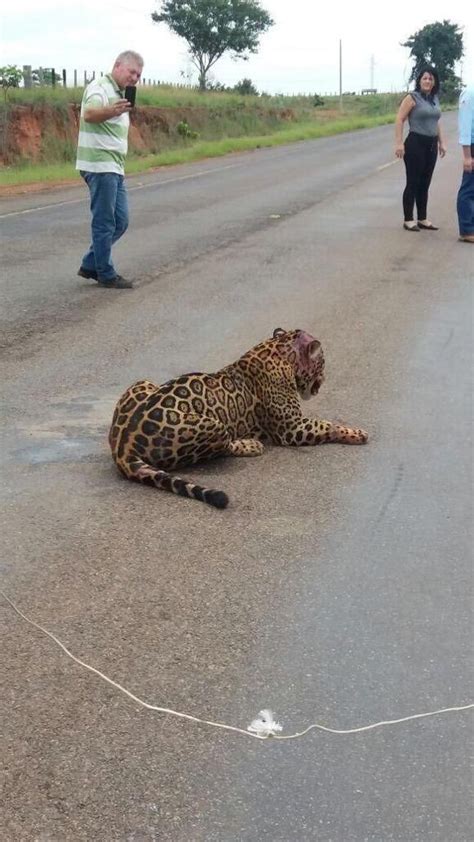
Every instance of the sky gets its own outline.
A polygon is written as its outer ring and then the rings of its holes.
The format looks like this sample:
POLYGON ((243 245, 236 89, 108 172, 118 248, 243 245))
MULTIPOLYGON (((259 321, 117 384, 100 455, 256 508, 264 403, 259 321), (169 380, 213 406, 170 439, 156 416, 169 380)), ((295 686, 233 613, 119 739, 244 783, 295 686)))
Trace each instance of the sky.
MULTIPOLYGON (((339 92, 339 46, 342 42, 342 90, 355 91, 374 86, 381 91, 400 91, 406 89, 412 64, 408 50, 399 44, 427 24, 447 19, 463 29, 465 53, 462 65, 456 69, 465 82, 474 83, 474 17, 471 0, 435 0, 417 4, 410 0, 399 0, 391 4, 376 3, 372 0, 325 2, 319 3, 314 0, 259 0, 275 22, 273 27, 261 37, 259 53, 244 61, 223 57, 210 72, 212 79, 231 87, 244 78, 250 78, 260 92, 289 94, 314 93, 326 94, 339 92)), ((85 0, 71 3, 65 0, 18 0, 9 4, 2 14, 0 66, 11 64, 54 67, 58 73, 65 68, 72 83, 72 71, 77 68, 79 79, 110 70, 117 54, 126 48, 136 50, 144 56, 144 78, 172 83, 197 82, 197 75, 188 57, 185 42, 170 32, 166 25, 151 22, 151 13, 161 8, 159 0, 85 0)))

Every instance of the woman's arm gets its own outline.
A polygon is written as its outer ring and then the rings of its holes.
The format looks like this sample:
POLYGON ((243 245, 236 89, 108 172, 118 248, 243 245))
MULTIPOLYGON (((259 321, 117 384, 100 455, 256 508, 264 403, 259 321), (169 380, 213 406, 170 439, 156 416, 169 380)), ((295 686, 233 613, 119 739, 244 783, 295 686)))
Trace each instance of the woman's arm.
POLYGON ((444 135, 441 123, 441 119, 438 122, 438 145, 439 153, 441 158, 445 156, 447 150, 445 142, 444 135))
POLYGON ((403 134, 403 126, 411 111, 415 107, 415 102, 411 96, 412 95, 407 95, 403 100, 398 111, 395 123, 395 154, 397 158, 403 158, 404 153, 403 134))

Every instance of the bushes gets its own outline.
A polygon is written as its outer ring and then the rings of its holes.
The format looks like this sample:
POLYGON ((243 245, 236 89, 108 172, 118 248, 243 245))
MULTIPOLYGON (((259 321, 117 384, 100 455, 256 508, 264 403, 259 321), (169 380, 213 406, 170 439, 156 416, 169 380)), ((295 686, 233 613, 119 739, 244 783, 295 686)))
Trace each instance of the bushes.
POLYGON ((184 119, 177 124, 176 129, 177 133, 183 138, 193 140, 198 138, 200 136, 197 132, 192 130, 186 120, 184 119))

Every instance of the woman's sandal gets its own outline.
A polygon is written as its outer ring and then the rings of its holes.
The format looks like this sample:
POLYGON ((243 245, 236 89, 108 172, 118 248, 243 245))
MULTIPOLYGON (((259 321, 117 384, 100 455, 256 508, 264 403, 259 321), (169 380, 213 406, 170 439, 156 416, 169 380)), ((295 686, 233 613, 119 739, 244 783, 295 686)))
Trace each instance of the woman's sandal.
POLYGON ((429 225, 424 224, 420 222, 417 223, 419 229, 428 230, 432 230, 436 231, 440 229, 439 228, 430 223, 429 225))
POLYGON ((403 224, 403 228, 408 231, 418 231, 421 229, 417 226, 419 225, 411 225, 411 226, 404 222, 403 224))

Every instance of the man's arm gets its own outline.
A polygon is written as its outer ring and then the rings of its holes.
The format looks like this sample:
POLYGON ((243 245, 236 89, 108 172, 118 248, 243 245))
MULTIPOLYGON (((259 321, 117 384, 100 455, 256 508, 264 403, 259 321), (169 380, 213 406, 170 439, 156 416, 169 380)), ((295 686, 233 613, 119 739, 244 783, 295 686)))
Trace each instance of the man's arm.
POLYGON ((473 172, 473 160, 471 152, 473 115, 474 109, 474 91, 471 89, 461 94, 459 105, 458 123, 459 131, 459 142, 462 148, 463 166, 463 170, 469 173, 473 172))
POLYGON ((471 155, 471 146, 462 145, 463 163, 463 171, 470 173, 474 171, 473 159, 471 155))
POLYGON ((85 122, 92 123, 101 123, 109 119, 119 116, 125 112, 130 110, 131 106, 127 99, 118 99, 113 105, 107 106, 101 106, 97 107, 92 105, 85 108, 83 115, 85 122))

